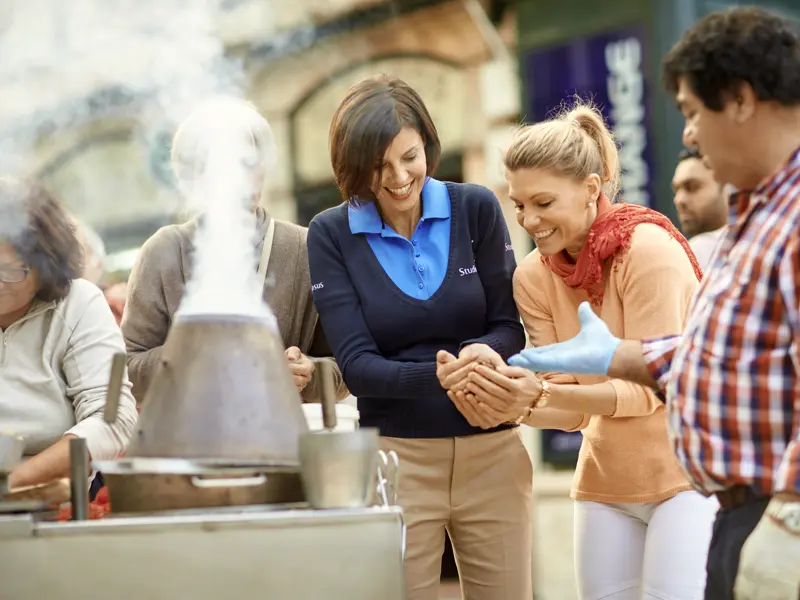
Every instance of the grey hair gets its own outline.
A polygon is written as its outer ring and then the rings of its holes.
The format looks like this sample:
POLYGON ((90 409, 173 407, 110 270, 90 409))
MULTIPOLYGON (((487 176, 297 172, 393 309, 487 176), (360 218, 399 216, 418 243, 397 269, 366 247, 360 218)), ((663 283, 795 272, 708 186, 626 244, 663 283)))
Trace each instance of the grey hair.
POLYGON ((173 138, 171 152, 171 164, 180 188, 185 192, 189 187, 203 175, 211 146, 216 140, 215 133, 222 128, 226 130, 226 134, 241 139, 243 155, 241 159, 254 167, 260 166, 267 170, 271 169, 275 162, 275 146, 273 134, 267 121, 252 103, 235 97, 218 97, 204 102, 195 109, 179 126, 173 138))

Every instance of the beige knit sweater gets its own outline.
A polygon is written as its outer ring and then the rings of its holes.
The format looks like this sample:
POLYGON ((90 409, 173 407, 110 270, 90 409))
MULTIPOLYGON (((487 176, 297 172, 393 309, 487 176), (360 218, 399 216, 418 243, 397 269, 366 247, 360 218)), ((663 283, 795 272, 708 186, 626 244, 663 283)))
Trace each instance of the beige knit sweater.
MULTIPOLYGON (((141 403, 150 384, 160 357, 161 347, 166 339, 174 315, 178 309, 191 268, 192 241, 198 220, 194 219, 185 224, 167 226, 160 229, 143 245, 129 280, 127 301, 121 325, 127 349, 129 374, 137 402, 141 403)), ((313 303, 306 245, 307 229, 289 222, 276 220, 271 255, 266 280, 276 285, 265 285, 264 296, 276 317, 285 347, 296 346, 306 355, 314 357, 331 357, 331 352, 326 341, 313 303)), ((302 394, 303 402, 316 402, 320 401, 318 380, 316 373, 302 394)), ((336 380, 337 400, 346 397, 348 393, 334 359, 330 358, 336 380)), ((262 222, 262 233, 267 229, 262 222)))
POLYGON ((109 307, 98 287, 83 279, 72 281, 68 295, 61 301, 47 303, 35 300, 27 314, 5 330, 0 329, 0 429, 24 437, 24 456, 36 455, 69 433, 85 439, 93 460, 106 460, 115 458, 122 452, 135 428, 137 417, 135 404, 127 377, 123 377, 117 418, 113 424, 107 424, 103 416, 107 397, 110 367, 114 354, 124 350, 122 337, 109 307))

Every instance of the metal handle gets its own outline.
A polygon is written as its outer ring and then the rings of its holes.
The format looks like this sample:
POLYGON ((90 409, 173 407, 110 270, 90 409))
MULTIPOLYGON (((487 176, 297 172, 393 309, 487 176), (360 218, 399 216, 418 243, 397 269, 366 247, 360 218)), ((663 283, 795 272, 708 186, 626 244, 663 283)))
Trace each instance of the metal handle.
POLYGON ((69 438, 70 484, 72 520, 79 521, 88 519, 89 493, 88 479, 89 475, 89 456, 85 438, 69 438))
POLYGON ((380 463, 378 467, 378 493, 381 501, 384 506, 391 506, 396 505, 399 479, 399 456, 393 451, 385 452, 379 449, 378 453, 380 463))
POLYGON ((333 366, 330 360, 317 358, 313 359, 318 373, 318 380, 320 383, 320 392, 323 426, 325 430, 334 430, 337 424, 336 407, 336 392, 334 378, 333 366))
POLYGON ((125 370, 127 354, 123 353, 115 353, 112 360, 108 388, 106 403, 104 410, 104 420, 108 423, 114 423, 117 418, 120 397, 125 370))
POLYGON ((390 473, 391 483, 390 481, 391 489, 391 495, 390 499, 392 506, 397 504, 399 477, 399 457, 395 451, 389 451, 387 455, 391 465, 390 473))
POLYGON ((380 462, 378 466, 378 481, 377 490, 382 506, 389 506, 387 486, 386 472, 388 468, 388 459, 385 453, 379 449, 378 454, 380 462))
POLYGON ((200 488, 240 487, 252 487, 264 484, 267 480, 267 476, 262 474, 253 477, 231 478, 224 478, 204 479, 195 475, 190 479, 193 486, 200 488))
MULTIPOLYGON (((399 477, 399 457, 395 451, 386 452, 379 450, 378 452, 380 463, 378 467, 378 492, 381 500, 384 506, 393 506, 397 504, 399 477), (387 486, 391 486, 391 490, 387 490, 387 486)), ((401 559, 405 560, 407 541, 407 526, 403 514, 400 512, 401 528, 401 559)))

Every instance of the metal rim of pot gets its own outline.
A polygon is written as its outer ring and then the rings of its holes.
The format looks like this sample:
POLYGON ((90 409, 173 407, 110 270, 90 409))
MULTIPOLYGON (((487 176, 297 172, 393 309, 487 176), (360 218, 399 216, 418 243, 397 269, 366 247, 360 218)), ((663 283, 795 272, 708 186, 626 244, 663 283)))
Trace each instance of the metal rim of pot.
POLYGON ((300 467, 283 464, 256 462, 232 462, 228 460, 211 459, 207 460, 137 457, 129 457, 106 461, 93 461, 93 467, 100 472, 114 475, 161 474, 167 475, 240 476, 265 472, 274 473, 278 472, 295 473, 300 467))
POLYGON ((259 505, 296 503, 304 501, 299 469, 259 465, 222 467, 220 462, 208 463, 194 460, 127 457, 116 461, 95 461, 93 466, 104 474, 113 511, 117 513, 146 512, 169 510, 216 508, 226 506, 259 505))

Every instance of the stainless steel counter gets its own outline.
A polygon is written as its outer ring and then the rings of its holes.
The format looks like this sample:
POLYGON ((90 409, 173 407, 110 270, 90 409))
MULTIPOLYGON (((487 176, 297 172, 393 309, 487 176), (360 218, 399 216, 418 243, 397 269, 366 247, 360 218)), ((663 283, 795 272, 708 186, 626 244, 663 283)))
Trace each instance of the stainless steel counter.
POLYGON ((60 523, 35 522, 29 515, 0 517, 0 599, 5 600, 168 600, 235 600, 252 598, 278 600, 404 600, 403 582, 401 509, 395 507, 348 510, 272 510, 254 507, 237 510, 107 518, 103 520, 60 523))

